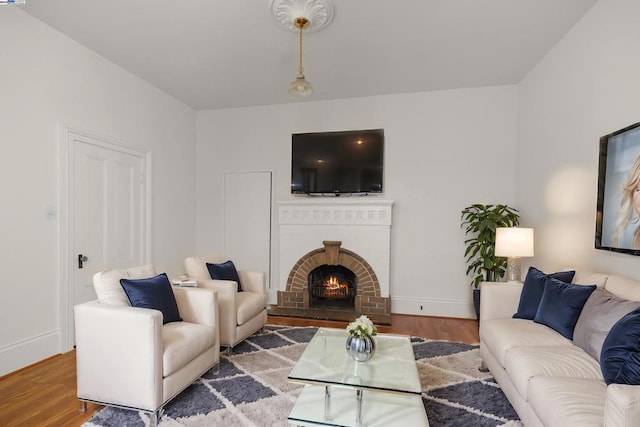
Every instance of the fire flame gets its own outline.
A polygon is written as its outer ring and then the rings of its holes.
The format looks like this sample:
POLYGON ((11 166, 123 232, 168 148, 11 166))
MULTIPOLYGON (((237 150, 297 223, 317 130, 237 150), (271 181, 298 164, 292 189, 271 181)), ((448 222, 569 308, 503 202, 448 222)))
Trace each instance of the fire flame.
POLYGON ((337 277, 332 275, 323 283, 320 285, 325 288, 323 293, 325 297, 343 298, 347 297, 349 287, 347 283, 338 281, 340 280, 337 277))
POLYGON ((348 289, 348 285, 345 283, 341 283, 339 282, 337 277, 333 276, 330 276, 329 280, 323 285, 329 290, 346 289, 348 289))

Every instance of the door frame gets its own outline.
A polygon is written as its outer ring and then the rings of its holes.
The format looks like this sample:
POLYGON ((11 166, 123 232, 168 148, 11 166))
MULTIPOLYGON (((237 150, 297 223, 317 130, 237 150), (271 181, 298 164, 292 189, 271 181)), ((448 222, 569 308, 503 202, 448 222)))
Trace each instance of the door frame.
POLYGON ((142 230, 142 260, 145 264, 150 262, 151 246, 151 199, 152 155, 148 149, 123 142, 117 139, 65 124, 59 124, 58 156, 59 164, 59 218, 58 285, 58 293, 59 297, 58 310, 59 352, 63 353, 74 348, 73 336, 74 320, 73 310, 74 300, 74 289, 71 282, 75 265, 71 262, 74 258, 73 249, 73 213, 74 199, 73 188, 75 175, 74 164, 74 136, 89 138, 85 143, 120 152, 140 157, 143 161, 143 172, 144 182, 141 182, 143 198, 142 219, 145 223, 142 230))

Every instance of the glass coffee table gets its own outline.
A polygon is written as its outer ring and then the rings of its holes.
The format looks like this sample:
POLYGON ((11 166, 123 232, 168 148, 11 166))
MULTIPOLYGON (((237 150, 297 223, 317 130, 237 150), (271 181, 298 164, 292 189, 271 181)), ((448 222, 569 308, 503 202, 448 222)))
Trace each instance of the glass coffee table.
POLYGON ((421 396, 421 387, 409 336, 386 334, 375 335, 376 352, 368 362, 355 362, 348 355, 345 347, 348 334, 344 329, 319 328, 289 375, 287 380, 305 385, 287 419, 290 424, 301 426, 368 426, 429 426, 421 396))

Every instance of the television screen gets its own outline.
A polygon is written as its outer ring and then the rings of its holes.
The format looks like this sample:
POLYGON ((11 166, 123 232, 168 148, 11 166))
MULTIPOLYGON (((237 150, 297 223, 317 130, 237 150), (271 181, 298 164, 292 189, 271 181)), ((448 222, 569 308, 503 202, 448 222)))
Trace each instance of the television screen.
POLYGON ((637 255, 640 255, 640 122, 604 136, 600 140, 598 189, 595 244, 595 248, 637 255))
POLYGON ((292 134, 292 154, 291 193, 296 194, 321 194, 330 193, 336 195, 348 193, 381 193, 383 184, 384 129, 379 129, 367 130, 292 134))

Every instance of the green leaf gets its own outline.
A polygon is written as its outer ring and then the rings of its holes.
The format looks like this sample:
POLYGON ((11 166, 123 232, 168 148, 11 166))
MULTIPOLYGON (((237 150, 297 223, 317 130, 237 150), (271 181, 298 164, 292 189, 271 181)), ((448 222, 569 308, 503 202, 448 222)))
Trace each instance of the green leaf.
POLYGON ((503 276, 506 271, 506 257, 495 257, 495 232, 497 227, 510 227, 519 225, 519 211, 504 204, 480 204, 476 203, 464 208, 461 212, 460 223, 465 233, 465 250, 464 254, 467 276, 471 275, 471 285, 477 287, 482 280, 494 280, 503 276))

